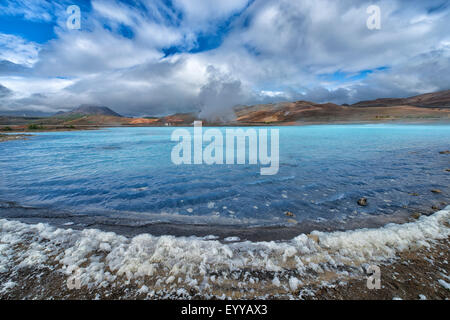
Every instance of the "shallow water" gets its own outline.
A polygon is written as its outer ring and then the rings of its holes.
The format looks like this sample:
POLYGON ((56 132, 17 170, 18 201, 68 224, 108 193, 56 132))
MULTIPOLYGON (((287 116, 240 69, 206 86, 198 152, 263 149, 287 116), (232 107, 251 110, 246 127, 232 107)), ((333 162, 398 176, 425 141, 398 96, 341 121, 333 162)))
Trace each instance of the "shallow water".
POLYGON ((445 171, 450 165, 450 156, 438 153, 450 148, 450 125, 371 125, 335 125, 288 127, 280 127, 280 172, 273 176, 261 176, 259 165, 175 165, 170 161, 171 150, 177 143, 169 141, 173 128, 114 128, 96 131, 82 131, 37 133, 28 140, 0 143, 0 200, 17 202, 22 205, 52 208, 47 214, 61 210, 92 216, 107 216, 110 221, 126 219, 137 224, 169 222, 248 225, 285 225, 290 218, 299 221, 311 220, 315 221, 342 220, 375 215, 391 215, 405 207, 411 207, 448 200, 449 173, 445 171), (356 202, 362 195, 369 199, 368 207, 359 207, 356 202), (441 189, 442 194, 432 194, 430 189, 441 189), (293 212, 296 217, 286 217, 285 211, 293 212))

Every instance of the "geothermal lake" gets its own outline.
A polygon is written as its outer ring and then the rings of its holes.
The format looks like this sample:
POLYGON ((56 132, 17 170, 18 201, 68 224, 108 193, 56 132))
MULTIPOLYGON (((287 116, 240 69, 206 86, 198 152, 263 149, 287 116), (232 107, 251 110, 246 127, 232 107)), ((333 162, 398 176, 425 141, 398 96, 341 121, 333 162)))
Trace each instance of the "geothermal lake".
POLYGON ((391 216, 406 208, 429 207, 433 204, 445 201, 449 197, 450 173, 445 171, 450 167, 449 155, 438 154, 450 148, 450 125, 405 125, 376 124, 372 125, 327 125, 267 128, 279 129, 280 145, 280 162, 278 175, 260 176, 261 165, 174 165, 171 160, 172 148, 178 144, 171 141, 172 128, 114 128, 92 131, 52 132, 36 133, 27 140, 10 141, 0 144, 0 217, 63 218, 68 224, 78 216, 88 219, 133 227, 156 223, 251 226, 281 226, 304 221, 350 221, 355 218, 391 216), (368 207, 358 207, 357 200, 363 196, 368 199, 368 207), (441 189, 441 194, 430 193, 430 189, 441 189), (40 211, 30 210, 26 207, 46 208, 40 211), (288 211, 294 213, 293 217, 285 216, 288 211))

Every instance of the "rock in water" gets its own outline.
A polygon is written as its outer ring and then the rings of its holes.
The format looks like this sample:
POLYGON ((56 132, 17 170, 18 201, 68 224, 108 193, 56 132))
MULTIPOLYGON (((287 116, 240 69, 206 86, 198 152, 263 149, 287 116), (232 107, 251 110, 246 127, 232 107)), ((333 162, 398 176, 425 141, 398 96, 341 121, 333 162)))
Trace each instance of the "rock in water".
POLYGON ((415 212, 417 213, 414 213, 412 214, 412 218, 416 219, 416 220, 420 218, 421 217, 421 213, 415 212))
POLYGON ((358 205, 363 206, 367 206, 368 204, 367 198, 363 198, 365 197, 362 198, 357 201, 358 205))
POLYGON ((433 193, 438 194, 442 193, 442 191, 438 189, 434 189, 430 191, 433 193))
POLYGON ((447 150, 439 152, 441 154, 450 154, 450 150, 447 150))
POLYGON ((288 211, 284 214, 289 217, 294 217, 295 216, 292 212, 288 211))

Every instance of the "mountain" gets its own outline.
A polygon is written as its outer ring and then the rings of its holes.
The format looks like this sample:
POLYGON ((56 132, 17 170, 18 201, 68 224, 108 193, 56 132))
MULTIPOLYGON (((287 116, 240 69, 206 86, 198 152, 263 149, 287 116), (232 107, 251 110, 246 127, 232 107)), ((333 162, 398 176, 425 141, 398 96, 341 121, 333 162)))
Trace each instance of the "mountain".
POLYGON ((240 106, 234 108, 235 117, 233 121, 224 123, 215 123, 199 118, 198 113, 181 113, 160 117, 130 118, 124 117, 106 107, 84 105, 69 112, 60 112, 51 117, 43 118, 8 117, 0 117, 0 126, 17 126, 21 130, 26 130, 26 125, 33 124, 45 126, 47 130, 69 129, 93 127, 122 126, 190 126, 196 120, 203 120, 205 126, 237 125, 242 126, 283 125, 317 124, 328 123, 358 123, 363 122, 370 123, 396 121, 404 121, 421 122, 436 121, 448 123, 450 119, 450 90, 425 94, 406 98, 386 98, 359 102, 352 105, 339 105, 331 103, 325 103, 321 104, 307 101, 283 102, 272 104, 262 104, 250 106, 240 106))
POLYGON ((115 112, 109 108, 107 107, 101 106, 97 106, 83 105, 79 107, 68 112, 59 112, 55 114, 56 117, 60 117, 76 115, 90 116, 91 115, 107 116, 118 117, 122 117, 121 115, 115 112))
POLYGON ((317 104, 305 101, 299 101, 295 102, 286 102, 274 104, 250 106, 251 107, 240 107, 235 109, 236 117, 236 121, 240 123, 258 123, 262 124, 277 123, 285 123, 294 122, 303 119, 323 118, 325 116, 332 114, 336 114, 345 109, 345 107, 330 103, 324 104, 317 104))
POLYGON ((390 98, 386 98, 359 102, 352 105, 338 105, 331 103, 319 104, 307 101, 285 102, 274 104, 259 105, 242 107, 235 108, 236 118, 235 123, 243 125, 282 124, 287 125, 292 124, 311 123, 364 122, 406 120, 417 121, 442 120, 448 121, 450 118, 450 90, 425 94, 402 99, 390 98))
POLYGON ((354 104, 351 106, 358 107, 378 107, 395 106, 406 105, 420 107, 450 107, 450 89, 445 91, 436 92, 432 93, 428 93, 407 98, 400 98, 396 99, 390 98, 386 98, 378 99, 370 101, 362 101, 354 104))

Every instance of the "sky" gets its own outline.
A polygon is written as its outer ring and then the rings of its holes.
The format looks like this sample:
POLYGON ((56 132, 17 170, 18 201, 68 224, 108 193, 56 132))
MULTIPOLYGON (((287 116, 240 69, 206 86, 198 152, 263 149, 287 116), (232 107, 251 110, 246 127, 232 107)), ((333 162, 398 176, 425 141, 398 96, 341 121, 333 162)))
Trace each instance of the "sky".
POLYGON ((106 106, 126 116, 155 116, 196 111, 206 118, 228 118, 232 106, 304 100, 320 103, 331 102, 340 104, 385 97, 405 97, 430 92, 450 89, 450 1, 434 0, 370 0, 102 0, 0 0, 0 114, 17 114, 36 115, 68 110, 84 104, 106 106), (380 28, 369 28, 367 22, 374 14, 366 9, 375 4, 380 10, 380 28), (80 8, 80 29, 73 28, 76 19, 68 18, 75 12, 66 10, 74 4, 80 8))

